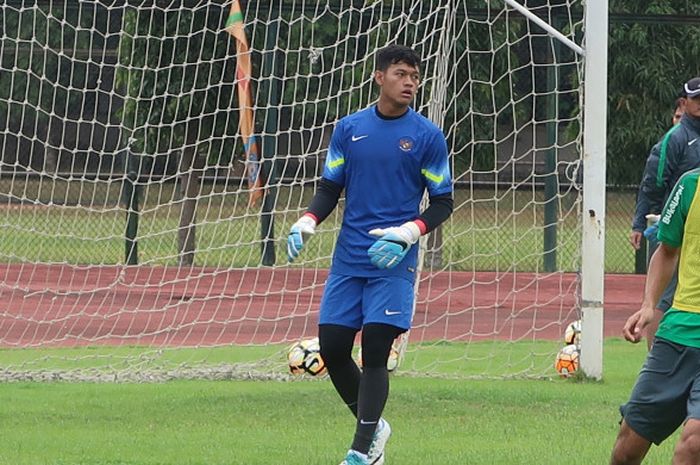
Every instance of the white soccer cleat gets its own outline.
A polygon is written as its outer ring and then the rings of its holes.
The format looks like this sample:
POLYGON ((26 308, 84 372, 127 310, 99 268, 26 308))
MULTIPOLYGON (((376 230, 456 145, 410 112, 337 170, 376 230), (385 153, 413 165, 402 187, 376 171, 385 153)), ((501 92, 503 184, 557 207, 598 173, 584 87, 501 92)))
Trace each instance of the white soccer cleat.
POLYGON ((390 437, 391 433, 391 428, 388 422, 382 418, 381 418, 376 429, 373 441, 368 452, 368 461, 369 465, 383 465, 385 460, 384 451, 386 444, 390 437))

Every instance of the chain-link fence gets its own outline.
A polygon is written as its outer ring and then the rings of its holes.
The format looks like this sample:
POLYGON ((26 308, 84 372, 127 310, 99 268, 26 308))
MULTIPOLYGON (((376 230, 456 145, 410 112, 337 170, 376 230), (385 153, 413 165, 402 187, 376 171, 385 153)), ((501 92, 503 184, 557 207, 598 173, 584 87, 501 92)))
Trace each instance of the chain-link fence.
MULTIPOLYGON (((16 239, 2 241, 2 256, 11 261, 68 261, 74 263, 93 263, 97 255, 101 264, 115 264, 124 262, 127 212, 123 199, 124 176, 106 177, 81 174, 46 177, 25 174, 0 176, 0 210, 7 233, 4 237, 16 239), (37 241, 37 237, 45 237, 46 241, 37 241), (32 240, 21 240, 23 234, 32 240)), ((225 228, 227 234, 237 231, 239 245, 255 243, 260 239, 260 218, 246 214, 247 196, 238 193, 238 183, 213 182, 214 177, 205 175, 200 189, 197 222, 200 227, 198 240, 203 247, 216 248, 216 241, 222 246, 231 241, 220 237, 225 228)), ((183 196, 177 180, 142 183, 139 201, 141 227, 139 235, 144 245, 141 262, 148 262, 150 256, 170 257, 174 261, 177 253, 176 238, 178 215, 183 196)), ((608 188, 606 232, 606 273, 644 273, 646 266, 646 244, 637 254, 628 241, 635 204, 636 188, 608 188)), ((455 194, 456 204, 470 203, 476 206, 491 194, 487 185, 475 190, 460 185, 455 194)), ((558 248, 559 260, 565 263, 576 251, 578 238, 571 238, 568 243, 558 248)), ((313 185, 301 193, 281 188, 276 202, 280 208, 284 208, 290 195, 311 196, 313 185)), ((277 240, 284 235, 287 217, 280 209, 276 214, 278 221, 271 238, 277 240)), ((497 247, 498 237, 485 237, 482 248, 493 249, 497 247)), ((498 269, 497 256, 478 265, 483 269, 498 269)), ((514 194, 512 203, 519 204, 521 198, 530 201, 531 192, 514 194)), ((253 265, 259 258, 258 245, 249 260, 241 265, 253 265)), ((468 251, 454 249, 453 253, 466 257, 468 251)), ((537 270, 537 263, 533 262, 527 267, 537 270)), ((457 216, 455 222, 468 221, 457 216)), ((561 201, 572 202, 566 195, 561 201)), ((539 214, 535 221, 543 221, 539 214)), ((560 235, 567 234, 564 227, 560 235)))
POLYGON ((635 208, 637 190, 636 186, 622 188, 609 186, 607 190, 606 203, 606 272, 613 273, 645 273, 647 264, 647 241, 642 239, 642 246, 639 251, 635 251, 629 241, 631 226, 635 208))

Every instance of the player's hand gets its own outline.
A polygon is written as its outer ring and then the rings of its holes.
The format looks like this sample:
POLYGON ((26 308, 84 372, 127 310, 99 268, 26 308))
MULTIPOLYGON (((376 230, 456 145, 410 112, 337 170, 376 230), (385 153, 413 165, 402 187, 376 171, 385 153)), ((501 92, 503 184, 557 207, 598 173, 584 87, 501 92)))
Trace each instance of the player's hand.
POLYGON ((401 262, 408 252, 413 244, 417 242, 420 237, 420 229, 416 223, 412 221, 404 224, 398 227, 379 228, 369 231, 369 234, 380 238, 367 250, 372 264, 381 269, 393 268, 401 262))
POLYGON ((629 240, 630 244, 632 245, 635 250, 639 250, 641 246, 641 244, 642 232, 634 230, 633 229, 630 233, 629 240))
POLYGON ((623 328, 623 335, 626 340, 633 343, 638 343, 641 339, 644 328, 653 320, 653 308, 650 310, 646 308, 642 308, 629 317, 623 328))
POLYGON ((298 257, 306 241, 309 237, 315 233, 316 221, 311 215, 304 215, 292 225, 287 241, 288 260, 291 262, 298 257))

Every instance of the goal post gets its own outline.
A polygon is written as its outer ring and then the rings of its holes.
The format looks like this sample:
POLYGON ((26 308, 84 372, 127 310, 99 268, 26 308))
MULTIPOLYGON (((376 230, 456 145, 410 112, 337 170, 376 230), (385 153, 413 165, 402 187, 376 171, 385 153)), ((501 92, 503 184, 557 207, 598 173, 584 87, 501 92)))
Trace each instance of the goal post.
POLYGON ((582 266, 582 292, 581 301, 582 319, 581 366, 586 375, 596 379, 601 379, 603 374, 603 351, 605 231, 606 205, 605 200, 606 184, 607 62, 608 38, 608 0, 593 0, 587 2, 586 8, 585 65, 583 157, 584 172, 582 266))
POLYGON ((293 265, 286 262, 286 230, 304 212, 319 180, 333 126, 342 117, 376 102, 373 74, 376 51, 392 42, 410 45, 422 55, 421 84, 413 106, 441 127, 447 138, 455 187, 454 214, 421 245, 422 266, 417 277, 413 329, 403 341, 400 373, 462 377, 554 377, 553 363, 568 324, 583 317, 581 357, 583 372, 598 379, 602 374, 602 290, 605 168, 604 31, 598 23, 605 0, 476 1, 472 0, 380 1, 240 1, 240 16, 250 49, 241 52, 228 30, 231 2, 187 0, 106 5, 99 2, 51 0, 30 5, 11 0, 0 5, 0 20, 6 27, 0 49, 0 213, 5 229, 0 241, 1 296, 6 305, 0 311, 0 349, 7 349, 0 370, 9 379, 145 380, 178 378, 287 377, 285 351, 291 343, 316 334, 318 307, 344 208, 343 198, 293 265), (265 173, 264 197, 249 201, 262 190, 248 179, 251 165, 265 173), (249 84, 244 83, 239 52, 250 62, 249 84), (250 141, 257 142, 258 161, 251 158, 250 141))
POLYGON ((601 379, 603 371, 603 320, 605 227, 606 157, 607 90, 608 0, 594 0, 587 3, 585 17, 585 50, 550 24, 538 17, 515 0, 503 0, 510 6, 514 8, 579 55, 585 56, 584 69, 584 86, 583 159, 584 179, 582 239, 581 304, 582 325, 581 364, 582 371, 591 378, 601 379))

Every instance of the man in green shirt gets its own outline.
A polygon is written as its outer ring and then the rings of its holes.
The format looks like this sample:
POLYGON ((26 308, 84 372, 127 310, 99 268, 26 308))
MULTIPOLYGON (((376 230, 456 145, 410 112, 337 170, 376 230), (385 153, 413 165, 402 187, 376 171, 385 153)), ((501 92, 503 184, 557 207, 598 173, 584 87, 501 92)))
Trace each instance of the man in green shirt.
POLYGON ((661 214, 658 235, 659 245, 650 262, 643 301, 640 309, 628 319, 623 329, 623 335, 629 341, 636 343, 641 339, 644 329, 654 318, 655 305, 678 265, 678 284, 672 305, 664 315, 651 350, 639 375, 628 402, 620 407, 622 418, 620 430, 612 452, 611 465, 641 464, 652 443, 659 445, 679 427, 684 424, 680 440, 676 445, 672 465, 700 465, 700 192, 697 188, 700 168, 683 174, 673 189, 661 214))

